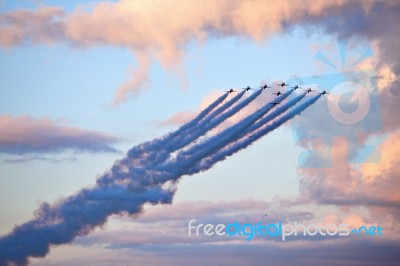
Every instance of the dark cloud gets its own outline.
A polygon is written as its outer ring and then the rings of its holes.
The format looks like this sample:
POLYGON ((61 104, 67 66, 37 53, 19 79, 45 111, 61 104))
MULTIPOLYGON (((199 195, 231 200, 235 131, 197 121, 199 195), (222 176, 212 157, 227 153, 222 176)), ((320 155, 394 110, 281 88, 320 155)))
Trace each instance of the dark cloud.
POLYGON ((400 55, 398 52, 400 45, 399 35, 400 31, 399 27, 396 26, 400 24, 400 2, 396 0, 390 0, 388 1, 376 1, 369 3, 366 1, 351 1, 343 8, 332 7, 325 10, 323 16, 312 16, 303 18, 300 22, 306 25, 313 25, 323 29, 329 34, 336 35, 340 38, 345 39, 362 39, 378 42, 378 46, 381 51, 381 63, 390 65, 397 74, 400 74, 400 55))
POLYGON ((288 21, 283 23, 284 27, 288 32, 297 27, 305 27, 310 32, 317 32, 322 31, 339 39, 357 42, 375 42, 378 50, 379 61, 377 67, 378 71, 380 67, 389 66, 396 76, 396 80, 387 86, 389 87, 379 93, 384 130, 389 130, 398 129, 400 126, 400 120, 395 118, 394 113, 400 112, 398 102, 400 102, 400 81, 398 77, 400 74, 400 44, 400 28, 396 25, 400 25, 400 2, 396 0, 390 0, 388 1, 350 1, 343 6, 338 7, 336 6, 326 8, 322 13, 314 15, 305 16, 300 18, 294 23, 288 21))
POLYGON ((328 110, 326 101, 321 100, 304 113, 292 125, 299 139, 299 145, 307 149, 308 157, 303 158, 302 164, 298 170, 301 175, 300 186, 302 198, 308 198, 320 205, 363 206, 370 208, 378 208, 389 215, 398 217, 399 198, 397 191, 393 188, 398 187, 399 180, 399 171, 398 164, 400 156, 399 150, 393 149, 389 156, 379 157, 392 147, 398 147, 399 136, 396 132, 400 127, 400 121, 395 114, 400 112, 400 81, 398 77, 400 73, 400 28, 396 25, 400 25, 400 2, 393 0, 387 1, 348 1, 345 5, 328 7, 320 13, 307 16, 299 16, 295 23, 289 20, 283 22, 285 31, 289 32, 296 28, 305 28, 307 33, 323 33, 351 44, 360 44, 370 43, 376 49, 377 61, 374 71, 376 76, 366 77, 361 74, 350 77, 351 80, 377 83, 385 77, 380 76, 382 68, 389 67, 395 76, 392 81, 379 87, 375 84, 375 92, 370 93, 371 108, 366 118, 359 123, 348 125, 340 125, 333 119, 328 110), (356 161, 357 157, 365 151, 368 145, 368 140, 374 137, 383 139, 382 147, 377 146, 371 147, 377 151, 378 157, 369 161, 356 161), (370 171, 361 169, 368 164, 378 166, 379 171, 372 176, 370 171), (385 134, 390 135, 387 140, 385 134))

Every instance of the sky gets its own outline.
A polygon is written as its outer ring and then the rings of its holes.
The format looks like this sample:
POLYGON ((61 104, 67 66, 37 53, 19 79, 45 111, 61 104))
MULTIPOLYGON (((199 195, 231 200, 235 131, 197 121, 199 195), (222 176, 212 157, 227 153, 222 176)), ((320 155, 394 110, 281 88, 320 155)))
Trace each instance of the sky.
POLYGON ((291 265, 296 262, 306 265, 398 265, 400 245, 399 230, 400 141, 398 112, 400 67, 398 30, 400 6, 399 1, 212 1, 72 1, 40 0, 12 1, 2 0, 0 7, 0 262, 36 265, 188 265, 266 265, 291 265), (258 236, 249 241, 243 237, 188 235, 188 225, 193 218, 196 224, 259 223, 348 224, 351 228, 382 226, 384 235, 316 236, 292 237, 287 241, 258 236), (245 124, 264 108, 271 114, 290 106, 264 125, 266 129, 287 115, 294 114, 257 140, 258 130, 247 131, 245 124), (221 115, 247 101, 251 102, 215 127, 207 128, 217 117, 211 112, 196 123, 196 116, 218 99, 222 99, 213 110, 226 106, 221 115), (182 141, 202 130, 200 137, 173 151, 169 133, 177 132, 175 137, 182 141), (225 158, 220 153, 240 146, 245 142, 253 142, 225 158), (283 100, 270 110, 268 102, 283 100), (238 95, 243 95, 236 103, 226 105, 238 95), (283 92, 286 100, 274 94, 279 91, 283 92), (299 103, 289 104, 304 93, 299 103), (204 156, 198 162, 191 164, 196 156, 204 156), (240 94, 247 85, 254 89, 240 94), (265 83, 271 87, 258 91, 265 83), (231 87, 237 92, 225 94, 231 87), (24 248, 12 248, 23 242, 24 248), (305 104, 315 97, 316 103, 305 104), (157 157, 168 156, 156 163, 157 157), (304 89, 313 89, 306 96, 304 89), (318 96, 325 89, 329 94, 318 96), (278 86, 283 81, 290 86, 278 86))

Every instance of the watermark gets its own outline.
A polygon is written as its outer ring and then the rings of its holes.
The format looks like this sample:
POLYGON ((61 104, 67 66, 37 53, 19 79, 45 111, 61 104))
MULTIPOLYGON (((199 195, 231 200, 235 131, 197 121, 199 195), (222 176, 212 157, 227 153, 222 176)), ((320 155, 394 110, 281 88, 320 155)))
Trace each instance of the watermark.
POLYGON ((324 237, 345 237, 350 235, 361 236, 369 236, 374 237, 379 236, 383 236, 383 228, 379 225, 374 225, 368 226, 364 225, 356 228, 352 228, 347 224, 330 224, 325 226, 317 224, 312 224, 292 223, 294 224, 278 222, 265 224, 267 223, 258 222, 254 224, 250 223, 245 223, 243 224, 236 221, 232 223, 226 224, 197 223, 197 219, 193 219, 188 222, 187 230, 188 236, 198 236, 202 235, 207 236, 218 236, 243 237, 248 241, 252 240, 256 237, 266 237, 279 238, 283 241, 285 241, 290 237, 300 237, 298 236, 309 237, 317 236, 324 237))
POLYGON ((380 154, 377 148, 383 140, 375 138, 370 138, 360 146, 358 140, 366 135, 373 135, 381 130, 381 120, 379 98, 376 79, 378 75, 374 69, 356 69, 355 67, 374 54, 370 47, 362 51, 349 52, 347 43, 343 42, 338 44, 340 59, 340 63, 329 59, 319 50, 316 55, 317 60, 332 68, 335 72, 328 74, 296 78, 285 81, 292 86, 297 85, 304 89, 310 88, 316 91, 325 91, 329 93, 325 95, 326 101, 319 101, 305 114, 312 118, 301 117, 292 121, 292 132, 296 141, 305 143, 310 142, 319 143, 310 147, 299 156, 299 167, 306 168, 325 168, 332 167, 332 142, 338 138, 347 140, 348 150, 348 162, 357 164, 368 163, 380 163, 380 154))

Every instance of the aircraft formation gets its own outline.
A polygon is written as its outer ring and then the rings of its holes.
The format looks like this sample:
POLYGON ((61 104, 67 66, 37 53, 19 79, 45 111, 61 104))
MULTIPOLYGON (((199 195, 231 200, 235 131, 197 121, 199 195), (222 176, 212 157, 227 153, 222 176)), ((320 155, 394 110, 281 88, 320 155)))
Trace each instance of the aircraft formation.
MULTIPOLYGON (((238 90, 246 90, 244 91, 254 90, 258 88, 263 90, 268 89, 272 89, 272 86, 268 86, 268 84, 264 84, 264 85, 254 88, 253 88, 249 86, 242 88, 240 88, 236 90, 232 88, 224 92, 228 92, 229 94, 234 92, 238 92, 238 90)), ((282 89, 285 87, 289 87, 289 85, 284 82, 283 82, 275 84, 277 85, 275 86, 281 89, 282 89)), ((307 88, 303 90, 307 93, 310 93, 316 91, 310 88, 307 88)), ((281 95, 284 93, 280 90, 276 91, 278 92, 272 92, 272 94, 274 94, 277 96, 281 95)), ((295 86, 289 88, 295 89, 293 90, 301 89, 303 88, 298 85, 297 83, 295 86)), ((321 91, 323 92, 318 92, 318 94, 325 95, 330 93, 325 90, 321 91)), ((277 101, 269 103, 272 104, 274 106, 281 103, 280 102, 275 102, 277 101)))

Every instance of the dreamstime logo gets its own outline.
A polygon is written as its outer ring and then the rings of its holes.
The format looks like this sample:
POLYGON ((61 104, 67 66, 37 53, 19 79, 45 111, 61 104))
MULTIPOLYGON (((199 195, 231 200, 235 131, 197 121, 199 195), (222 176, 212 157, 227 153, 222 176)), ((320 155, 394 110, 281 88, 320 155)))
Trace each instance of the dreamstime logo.
POLYGON ((259 222, 254 224, 248 223, 242 224, 236 221, 226 225, 222 223, 215 225, 210 223, 206 224, 201 223, 195 224, 197 219, 193 219, 188 222, 188 236, 197 236, 201 235, 208 236, 217 236, 244 237, 248 241, 252 240, 256 237, 280 237, 282 241, 286 241, 288 237, 298 237, 302 236, 307 237, 319 235, 321 237, 343 237, 351 235, 360 236, 362 235, 375 237, 376 236, 383 236, 383 229, 380 225, 374 226, 361 226, 357 228, 350 229, 349 224, 330 224, 325 226, 317 224, 310 224, 306 225, 301 223, 285 224, 281 222, 265 224, 259 222))
POLYGON ((373 55, 372 49, 368 48, 356 56, 351 55, 352 60, 348 58, 347 43, 339 43, 339 50, 341 65, 330 60, 320 50, 316 55, 316 59, 335 70, 335 73, 305 77, 294 78, 286 82, 292 85, 298 85, 305 89, 310 88, 321 91, 326 90, 329 94, 324 95, 327 101, 318 101, 306 114, 312 118, 299 118, 292 122, 292 131, 295 139, 300 142, 318 141, 323 145, 316 145, 301 154, 299 158, 299 166, 309 168, 332 167, 332 160, 327 155, 331 152, 333 140, 338 137, 347 140, 349 155, 348 162, 353 163, 376 163, 380 161, 380 155, 376 148, 383 140, 376 138, 368 139, 365 145, 357 145, 357 141, 362 136, 378 133, 381 128, 381 119, 378 93, 376 81, 377 74, 373 69, 353 70, 357 65, 373 55))

